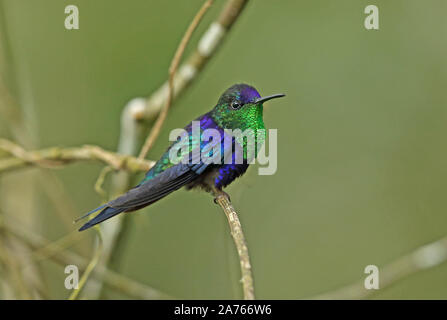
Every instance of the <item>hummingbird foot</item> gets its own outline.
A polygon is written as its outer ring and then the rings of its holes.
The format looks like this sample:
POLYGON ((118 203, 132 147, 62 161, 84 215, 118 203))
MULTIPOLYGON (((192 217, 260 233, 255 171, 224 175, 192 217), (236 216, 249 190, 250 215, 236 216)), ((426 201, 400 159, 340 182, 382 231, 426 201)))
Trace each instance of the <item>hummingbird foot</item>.
POLYGON ((223 197, 227 198, 228 201, 231 202, 231 198, 230 198, 229 194, 222 190, 217 189, 213 188, 212 191, 212 192, 214 196, 214 203, 217 204, 219 203, 217 201, 219 197, 223 197))

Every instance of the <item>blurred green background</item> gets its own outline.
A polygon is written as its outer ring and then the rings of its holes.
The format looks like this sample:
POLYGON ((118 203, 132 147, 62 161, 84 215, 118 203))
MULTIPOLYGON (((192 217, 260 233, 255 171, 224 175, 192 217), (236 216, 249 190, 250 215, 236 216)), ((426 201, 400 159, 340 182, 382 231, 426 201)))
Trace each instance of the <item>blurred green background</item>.
MULTIPOLYGON (((447 147, 447 40, 447 2, 443 0, 340 0, 250 1, 223 45, 198 79, 172 108, 160 137, 147 158, 156 159, 167 146, 169 130, 180 127, 213 107, 222 91, 237 81, 252 84, 264 95, 283 92, 288 96, 266 106, 264 118, 267 128, 278 128, 278 170, 274 176, 259 176, 255 167, 227 189, 240 216, 251 254, 257 299, 293 299, 311 297, 364 278, 363 269, 370 264, 382 266, 417 247, 447 234, 447 147), (380 12, 380 31, 369 31, 364 28, 364 7, 370 4, 378 5, 380 12)), ((172 56, 185 30, 203 1, 94 0, 0 0, 2 67, 9 88, 20 105, 38 147, 96 144, 108 150, 116 150, 121 109, 133 97, 148 95, 165 81, 172 56), (70 4, 78 5, 80 13, 80 30, 69 31, 64 28, 64 7, 70 4)), ((239 267, 225 217, 209 195, 181 190, 152 206, 132 214, 131 225, 119 272, 177 298, 196 299, 240 298, 239 267)), ((79 225, 64 225, 60 215, 43 195, 39 181, 34 178, 31 192, 27 178, 35 169, 4 174, 0 178, 0 208, 6 214, 14 215, 49 239, 55 240, 76 229, 79 225)), ((72 207, 70 219, 98 205, 102 199, 92 188, 103 165, 90 163, 71 165, 53 172, 61 179, 72 207)), ((447 268, 445 264, 413 276, 377 293, 374 297, 384 299, 447 298, 447 268)), ((65 270, 48 260, 41 262, 51 298, 66 298, 69 293, 64 287, 65 270)), ((224 1, 216 1, 190 42, 186 55, 192 51, 201 35, 220 11, 224 1)), ((0 114, 0 136, 10 138, 5 117, 0 114)), ((80 241, 91 247, 94 231, 88 231, 80 241)), ((106 289, 106 298, 125 297, 106 289)))

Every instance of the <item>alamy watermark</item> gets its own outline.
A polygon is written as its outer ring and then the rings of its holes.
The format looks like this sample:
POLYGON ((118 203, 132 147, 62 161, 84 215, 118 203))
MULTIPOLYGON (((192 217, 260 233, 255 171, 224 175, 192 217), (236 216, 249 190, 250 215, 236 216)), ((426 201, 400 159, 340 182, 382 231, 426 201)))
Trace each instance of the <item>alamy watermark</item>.
POLYGON ((375 5, 369 5, 365 7, 364 13, 369 15, 365 17, 364 24, 364 25, 367 30, 379 30, 379 10, 377 6, 375 5))
POLYGON ((75 265, 67 265, 64 270, 64 274, 68 274, 65 279, 64 281, 64 285, 66 289, 70 290, 75 289, 79 289, 79 270, 77 266, 75 265))
POLYGON ((79 28, 79 10, 77 6, 75 5, 67 5, 64 11, 67 15, 64 22, 64 25, 67 30, 78 30, 79 28))
POLYGON ((259 175, 274 175, 277 169, 277 129, 258 129, 260 130, 247 129, 243 131, 240 129, 224 129, 223 132, 217 129, 210 128, 202 130, 200 125, 200 121, 192 121, 191 128, 191 133, 184 129, 175 129, 170 132, 169 141, 176 141, 169 150, 169 161, 174 164, 182 163, 187 164, 253 164, 257 162, 261 165, 258 169, 259 175), (268 155, 266 155, 266 148, 264 142, 268 139, 268 155))
POLYGON ((364 279, 364 285, 365 289, 369 290, 373 289, 378 290, 379 288, 379 268, 375 265, 369 265, 365 267, 364 272, 364 273, 369 275, 364 279))

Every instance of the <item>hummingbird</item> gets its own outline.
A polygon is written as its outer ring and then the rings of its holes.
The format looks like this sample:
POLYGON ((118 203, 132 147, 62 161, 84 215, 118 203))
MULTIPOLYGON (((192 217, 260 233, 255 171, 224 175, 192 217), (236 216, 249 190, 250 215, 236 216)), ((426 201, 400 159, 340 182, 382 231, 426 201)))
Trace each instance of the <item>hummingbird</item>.
MULTIPOLYGON (((284 97, 284 94, 278 94, 262 97, 254 87, 246 84, 235 84, 226 90, 220 97, 212 110, 202 115, 187 125, 177 140, 173 142, 162 156, 146 174, 143 180, 136 186, 117 198, 106 203, 85 214, 80 219, 84 218, 93 213, 100 211, 95 217, 83 225, 78 231, 82 231, 117 215, 123 212, 132 212, 152 204, 184 186, 188 189, 199 188, 216 195, 219 191, 225 193, 222 189, 230 184, 245 173, 250 163, 246 152, 244 152, 242 161, 238 161, 233 150, 236 143, 243 144, 246 148, 245 142, 238 141, 233 137, 226 134, 227 130, 239 130, 244 131, 248 129, 254 131, 265 130, 263 118, 263 103, 272 99, 284 97), (215 139, 211 142, 201 141, 202 135, 205 131, 211 129, 219 133, 220 139, 215 139), (206 148, 212 161, 204 161, 200 156, 206 148), (194 123, 199 125, 199 139, 194 134, 194 123), (173 161, 172 153, 176 155, 178 161, 173 161), (209 151, 215 146, 219 152, 209 151)), ((265 137, 261 135, 258 142, 262 145, 265 137)))

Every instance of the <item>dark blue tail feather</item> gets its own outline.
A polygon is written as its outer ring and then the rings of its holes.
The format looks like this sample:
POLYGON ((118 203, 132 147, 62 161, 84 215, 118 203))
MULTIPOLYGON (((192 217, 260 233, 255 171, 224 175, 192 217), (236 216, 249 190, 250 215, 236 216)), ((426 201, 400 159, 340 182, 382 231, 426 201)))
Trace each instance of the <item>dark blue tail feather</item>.
POLYGON ((90 215, 91 214, 100 210, 106 207, 107 204, 103 204, 105 205, 102 205, 94 209, 80 217, 75 219, 74 222, 78 222, 78 221, 83 219, 90 215))
MULTIPOLYGON (((79 230, 80 231, 86 230, 87 229, 110 218, 124 211, 126 209, 120 208, 120 209, 109 207, 107 207, 101 211, 97 216, 83 225, 79 230)), ((98 210, 102 208, 100 207, 99 206, 98 210)))

